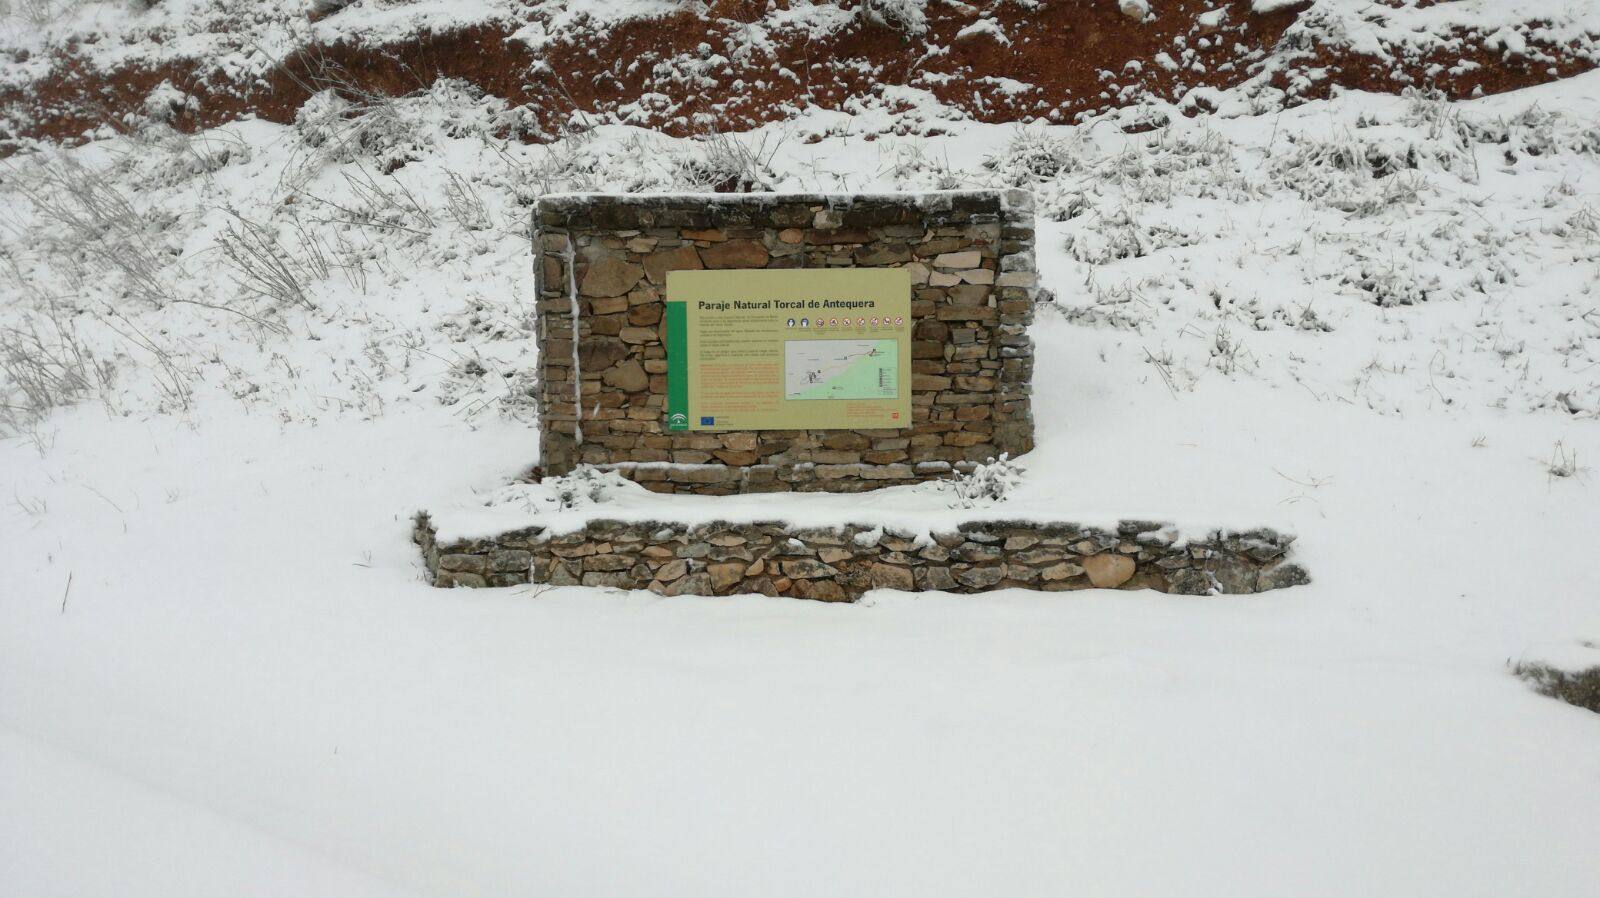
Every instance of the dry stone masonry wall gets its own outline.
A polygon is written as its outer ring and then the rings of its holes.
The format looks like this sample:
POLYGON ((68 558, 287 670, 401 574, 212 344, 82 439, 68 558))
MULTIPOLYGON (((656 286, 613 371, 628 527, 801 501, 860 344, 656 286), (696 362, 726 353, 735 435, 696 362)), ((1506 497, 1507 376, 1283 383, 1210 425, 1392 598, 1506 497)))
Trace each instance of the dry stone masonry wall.
POLYGON ((1009 588, 1055 591, 1091 588, 1150 589, 1183 595, 1260 592, 1310 582, 1306 570, 1286 558, 1293 538, 1268 530, 1211 533, 1203 540, 1179 541, 1173 528, 1150 522, 1125 522, 1113 530, 1062 523, 976 522, 922 537, 852 524, 835 529, 794 529, 778 523, 713 523, 690 527, 681 524, 596 520, 571 533, 551 534, 536 525, 490 538, 440 543, 426 514, 416 519, 415 538, 423 550, 429 578, 436 587, 508 586, 533 583, 648 590, 667 595, 753 593, 850 602, 872 588, 970 593, 1009 588))
POLYGON ((541 467, 544 474, 565 474, 581 463, 612 469, 654 491, 717 494, 797 490, 847 492, 931 479, 1004 454, 1019 455, 1034 445, 1030 398, 1034 348, 1028 335, 1036 289, 1032 199, 1022 191, 963 191, 859 196, 767 194, 658 196, 562 195, 541 197, 534 213, 538 326, 541 343, 541 467), (673 432, 665 428, 666 371, 664 290, 668 271, 683 269, 834 268, 842 267, 905 267, 912 273, 912 423, 906 429, 673 432))

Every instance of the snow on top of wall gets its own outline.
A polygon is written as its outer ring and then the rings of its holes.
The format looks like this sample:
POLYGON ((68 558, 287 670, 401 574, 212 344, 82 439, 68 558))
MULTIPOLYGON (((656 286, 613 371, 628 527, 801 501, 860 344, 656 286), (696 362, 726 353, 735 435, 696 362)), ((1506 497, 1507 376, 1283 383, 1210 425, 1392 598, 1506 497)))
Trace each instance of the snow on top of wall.
POLYGON ((627 192, 591 191, 555 191, 542 194, 536 203, 558 207, 589 204, 599 201, 616 204, 647 204, 664 201, 687 201, 704 205, 765 205, 796 202, 828 204, 842 204, 851 202, 882 201, 902 204, 910 202, 920 206, 948 207, 952 199, 962 197, 979 197, 1007 201, 1008 197, 1013 204, 1006 208, 1025 208, 1028 201, 1026 192, 990 187, 893 191, 851 191, 823 192, 778 190, 746 193, 728 193, 643 190, 627 192))
POLYGON ((613 474, 602 475, 596 500, 579 496, 577 503, 558 498, 564 480, 509 484, 478 503, 437 506, 428 510, 441 544, 490 537, 535 525, 554 535, 581 530, 590 521, 615 520, 634 523, 664 521, 693 526, 715 522, 744 523, 778 522, 797 529, 833 529, 847 524, 885 529, 924 538, 935 532, 954 532, 962 523, 1017 521, 1044 524, 1065 524, 1114 530, 1121 520, 1143 520, 1175 524, 1178 544, 1218 528, 1244 530, 1279 524, 1276 531, 1292 536, 1281 516, 1265 521, 1251 518, 1238 507, 1200 512, 1181 500, 1160 507, 1132 504, 1115 508, 1075 499, 1072 474, 1058 466, 1045 465, 1033 470, 1023 463, 1023 476, 1005 500, 964 507, 949 483, 934 482, 886 488, 864 495, 815 492, 713 496, 655 493, 613 474), (1176 508, 1183 517, 1172 518, 1176 508))

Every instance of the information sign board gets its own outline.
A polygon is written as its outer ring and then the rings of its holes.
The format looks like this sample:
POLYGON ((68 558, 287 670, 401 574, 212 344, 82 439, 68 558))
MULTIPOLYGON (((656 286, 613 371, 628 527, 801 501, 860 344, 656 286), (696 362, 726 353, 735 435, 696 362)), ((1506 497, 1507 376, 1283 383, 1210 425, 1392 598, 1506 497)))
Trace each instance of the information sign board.
POLYGON ((911 426, 910 276, 904 268, 856 268, 844 269, 680 270, 668 273, 666 298, 667 428, 674 431, 845 429, 897 429, 911 426))

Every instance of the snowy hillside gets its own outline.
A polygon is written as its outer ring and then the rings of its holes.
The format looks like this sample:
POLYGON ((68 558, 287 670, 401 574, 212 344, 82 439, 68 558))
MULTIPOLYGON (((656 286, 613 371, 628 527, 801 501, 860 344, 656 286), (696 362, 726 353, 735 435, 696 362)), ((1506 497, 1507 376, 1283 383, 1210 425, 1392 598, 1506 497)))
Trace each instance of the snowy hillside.
MULTIPOLYGON (((597 107, 551 134, 540 110, 466 80, 441 78, 400 98, 318 84, 291 114, 201 123, 198 98, 170 84, 78 142, 19 136, 0 172, 0 895, 1440 895, 1584 895, 1600 877, 1600 715, 1541 696, 1510 669, 1538 661, 1572 672, 1600 666, 1600 502, 1600 72, 1472 99, 1346 91, 1285 106, 1293 35, 1314 27, 1380 56, 1413 46, 1412 72, 1474 33, 1521 57, 1593 44, 1589 3, 1315 3, 1296 15, 1250 79, 1130 96, 1080 117, 988 116, 908 82, 854 104, 797 106, 757 127, 690 129, 597 107), (424 586, 409 517, 419 508, 486 501, 537 461, 529 207, 549 191, 892 190, 1025 186, 1037 195, 1039 266, 1055 300, 1038 311, 1034 410, 1040 433, 1009 507, 1085 520, 1139 516, 1203 527, 1270 524, 1293 532, 1313 585, 1257 596, 1185 598, 1145 592, 873 594, 853 606, 747 596, 697 599, 574 587, 444 591, 424 586)), ((529 47, 571 23, 635 21, 648 4, 357 4, 314 22, 276 10, 238 20, 239 3, 164 1, 145 10, 99 2, 30 23, 13 1, 5 32, 9 86, 47 77, 49 50, 79 36, 96 65, 195 53, 242 82, 258 75, 250 44, 275 58, 316 32, 409 36, 419 24, 510 23, 529 47)), ((884 516, 915 506, 899 488, 849 500, 884 516)), ((830 10, 796 4, 761 15, 822 29, 830 10)), ((939 28, 957 4, 903 4, 939 28)), ((1009 36, 1019 3, 979 14, 1009 36)), ((1207 6, 1153 1, 1155 23, 1207 6)))
POLYGON ((522 108, 501 133, 548 138, 595 122, 629 124, 686 136, 786 121, 816 109, 899 112, 901 129, 937 133, 948 120, 1070 122, 1153 98, 1193 112, 1209 110, 1214 90, 1236 90, 1264 109, 1328 96, 1336 88, 1394 93, 1408 86, 1463 98, 1544 83, 1600 65, 1600 11, 1588 0, 1301 0, 1293 2, 1254 0, 1002 0, 981 5, 951 0, 713 0, 313 0, 276 4, 229 0, 13 0, 0 8, 0 154, 40 137, 60 140, 119 131, 154 102, 185 132, 251 116, 289 123, 308 97, 328 85, 385 96, 404 95, 451 77, 522 108), (938 116, 914 114, 931 101, 944 107, 938 116))

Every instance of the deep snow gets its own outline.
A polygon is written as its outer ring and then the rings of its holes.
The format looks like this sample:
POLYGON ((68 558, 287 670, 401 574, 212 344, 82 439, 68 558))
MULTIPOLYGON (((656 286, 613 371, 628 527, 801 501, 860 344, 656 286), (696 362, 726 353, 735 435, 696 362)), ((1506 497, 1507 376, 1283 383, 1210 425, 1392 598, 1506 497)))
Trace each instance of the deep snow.
MULTIPOLYGON (((44 214, 33 200, 58 196, 39 164, 85 190, 68 163, 41 154, 10 162, 1 212, 6 329, 69 334, 113 371, 0 447, 0 893, 11 895, 995 895, 1581 895, 1600 878, 1600 717, 1537 695, 1507 670, 1519 658, 1585 663, 1600 635, 1593 459, 1600 458, 1600 332, 1591 292, 1600 268, 1598 74, 1471 104, 1351 95, 1267 118, 1221 113, 1130 136, 1108 122, 1045 131, 952 123, 947 138, 897 138, 883 114, 826 115, 736 138, 774 188, 854 190, 1025 183, 1040 193, 1040 265, 1061 306, 1036 323, 1038 442, 1013 507, 1074 520, 1153 516, 1195 527, 1268 523, 1291 529, 1314 584, 1261 596, 1189 598, 1122 592, 872 595, 848 607, 760 597, 677 598, 589 589, 431 590, 407 535, 412 511, 487 500, 536 458, 528 401, 526 198, 553 189, 680 189, 736 151, 609 125, 550 147, 501 146, 481 136, 504 110, 441 90, 410 102, 284 128, 252 121, 186 143, 153 130, 68 153, 133 205, 139 221, 44 214), (275 235, 304 301, 263 292, 221 250, 231 212, 275 235), (170 296, 140 290, 140 260, 158 265, 170 296), (1570 477, 1549 472, 1558 447, 1577 458, 1570 477), (389 179, 376 165, 408 157, 389 179)), ((874 514, 927 514, 933 498, 904 489, 851 500, 874 514)))
MULTIPOLYGON (((223 415, 190 429, 167 420, 107 422, 94 410, 68 414, 46 460, 6 447, 18 495, 49 510, 7 523, 0 669, 5 813, 3 882, 16 895, 237 894, 303 878, 297 894, 352 894, 348 870, 382 879, 394 894, 977 894, 1082 891, 1103 894, 1581 894, 1598 873, 1592 838, 1600 806, 1600 720, 1534 693, 1507 673, 1506 660, 1600 632, 1591 563, 1596 514, 1588 486, 1550 482, 1532 454, 1571 425, 1495 412, 1424 427, 1351 409, 1314 417, 1292 392, 1174 402, 1163 387, 1047 352, 1040 382, 1071 384, 1040 403, 1044 420, 1081 422, 1048 430, 1039 453, 1058 458, 1083 507, 1189 506, 1292 516, 1316 584, 1258 597, 1190 599, 1141 593, 907 595, 877 592, 852 607, 753 597, 673 599, 581 589, 436 591, 422 584, 405 517, 413 504, 493 485, 526 458, 528 433, 507 423, 466 431, 440 411, 410 410, 379 421, 282 426, 223 415), (185 832, 216 829, 219 854, 197 855, 185 832), (172 831, 130 852, 124 829, 172 831), (1305 489, 1275 472, 1322 482, 1305 489)), ((1600 448, 1593 426, 1578 429, 1584 450, 1600 448)))

